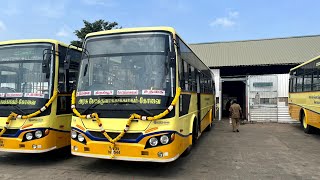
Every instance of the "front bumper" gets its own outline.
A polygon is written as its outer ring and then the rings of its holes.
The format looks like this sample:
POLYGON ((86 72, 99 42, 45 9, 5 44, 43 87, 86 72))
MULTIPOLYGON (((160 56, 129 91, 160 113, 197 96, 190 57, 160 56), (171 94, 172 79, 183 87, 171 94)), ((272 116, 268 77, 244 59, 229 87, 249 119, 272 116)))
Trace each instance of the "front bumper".
POLYGON ((132 161, 149 162, 160 162, 162 163, 171 162, 177 159, 180 155, 181 154, 177 154, 175 157, 167 159, 153 158, 141 158, 143 157, 137 158, 133 157, 117 156, 113 157, 113 158, 109 155, 104 155, 92 154, 77 152, 72 151, 72 154, 78 156, 89 157, 93 158, 110 159, 115 160, 132 161))
MULTIPOLYGON (((146 144, 151 137, 157 136, 161 136, 162 134, 166 134, 165 132, 153 133, 150 135, 146 135, 137 142, 132 143, 126 142, 116 142, 114 150, 114 157, 111 157, 111 143, 107 141, 98 141, 89 139, 84 132, 80 132, 85 137, 86 141, 85 144, 73 139, 71 141, 71 151, 73 155, 88 157, 117 160, 134 161, 160 162, 170 162, 176 160, 188 146, 189 138, 191 138, 191 135, 184 136, 176 133, 174 139, 170 144, 158 146, 154 147, 146 148, 146 144)), ((79 133, 76 129, 74 129, 79 133)))
POLYGON ((68 132, 62 132, 51 130, 50 130, 48 134, 45 136, 41 138, 28 141, 22 141, 24 136, 28 131, 21 132, 18 137, 0 137, 0 151, 6 152, 27 153, 42 153, 50 151, 67 145, 70 144, 70 133, 68 132), (57 142, 61 142, 62 143, 57 143, 57 142))

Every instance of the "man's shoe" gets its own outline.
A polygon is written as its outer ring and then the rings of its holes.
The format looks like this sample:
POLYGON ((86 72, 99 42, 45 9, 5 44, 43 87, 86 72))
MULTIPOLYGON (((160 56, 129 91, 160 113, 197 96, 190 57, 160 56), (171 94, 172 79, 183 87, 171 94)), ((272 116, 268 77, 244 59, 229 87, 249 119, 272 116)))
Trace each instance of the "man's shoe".
POLYGON ((238 128, 236 131, 239 132, 238 128))

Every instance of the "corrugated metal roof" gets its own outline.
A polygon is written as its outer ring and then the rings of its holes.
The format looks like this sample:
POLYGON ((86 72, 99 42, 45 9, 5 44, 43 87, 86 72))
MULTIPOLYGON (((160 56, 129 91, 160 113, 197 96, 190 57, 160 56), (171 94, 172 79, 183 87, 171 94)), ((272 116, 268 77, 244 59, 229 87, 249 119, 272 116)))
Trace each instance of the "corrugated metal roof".
POLYGON ((224 42, 202 43, 198 44, 189 44, 192 49, 206 65, 210 67, 229 66, 241 66, 262 65, 285 64, 295 64, 304 62, 316 56, 320 55, 320 35, 316 35, 312 36, 305 36, 282 38, 271 39, 253 40, 244 41, 224 42))

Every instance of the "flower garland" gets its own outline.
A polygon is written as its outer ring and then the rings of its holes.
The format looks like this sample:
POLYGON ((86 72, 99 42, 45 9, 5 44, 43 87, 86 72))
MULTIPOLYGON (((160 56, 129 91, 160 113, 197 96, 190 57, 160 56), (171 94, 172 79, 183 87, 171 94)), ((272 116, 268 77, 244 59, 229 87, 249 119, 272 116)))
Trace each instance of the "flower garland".
POLYGON ((13 119, 11 118, 24 119, 28 119, 36 116, 45 111, 52 103, 56 98, 58 95, 58 91, 54 91, 53 95, 45 105, 41 108, 35 112, 28 115, 19 115, 13 112, 11 112, 11 113, 7 118, 6 124, 3 129, 2 129, 0 133, 0 137, 4 134, 6 130, 7 130, 11 120, 13 119))
POLYGON ((102 134, 108 139, 111 144, 111 158, 114 158, 114 151, 115 143, 121 139, 129 129, 130 126, 133 119, 137 119, 147 121, 152 121, 160 119, 167 115, 173 108, 176 104, 180 95, 181 91, 181 88, 179 87, 175 96, 171 104, 166 110, 159 114, 152 117, 146 116, 142 116, 138 114, 135 113, 131 114, 131 115, 127 121, 127 122, 124 129, 118 136, 113 139, 109 136, 105 130, 102 125, 102 123, 97 113, 94 113, 86 115, 81 115, 78 111, 75 106, 76 102, 76 93, 77 92, 73 91, 72 96, 72 103, 71 107, 75 115, 82 119, 95 119, 97 122, 102 134))

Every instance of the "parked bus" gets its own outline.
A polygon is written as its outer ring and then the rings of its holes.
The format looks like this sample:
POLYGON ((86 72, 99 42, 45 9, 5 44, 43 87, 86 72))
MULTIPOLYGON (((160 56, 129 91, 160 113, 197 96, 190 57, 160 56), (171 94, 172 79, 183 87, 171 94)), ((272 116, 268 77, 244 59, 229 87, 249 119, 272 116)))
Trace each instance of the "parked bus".
POLYGON ((320 56, 312 59, 290 70, 289 100, 289 111, 292 118, 300 121, 305 133, 311 133, 316 128, 320 128, 320 73, 319 75, 320 69, 320 56))
POLYGON ((72 117, 71 104, 71 93, 75 85, 78 74, 79 61, 81 58, 81 49, 66 45, 55 40, 43 39, 38 40, 17 40, 0 42, 0 151, 27 153, 40 153, 49 151, 70 145, 70 126, 72 117), (68 51, 69 56, 65 57, 68 51))
POLYGON ((210 70, 183 41, 173 28, 167 27, 151 27, 147 28, 134 28, 110 30, 87 34, 85 39, 83 56, 80 65, 77 92, 73 93, 72 109, 77 117, 73 117, 72 123, 71 140, 72 154, 80 156, 119 160, 138 161, 167 162, 174 161, 183 153, 189 153, 192 147, 205 129, 210 129, 212 125, 214 106, 214 80, 210 70))

